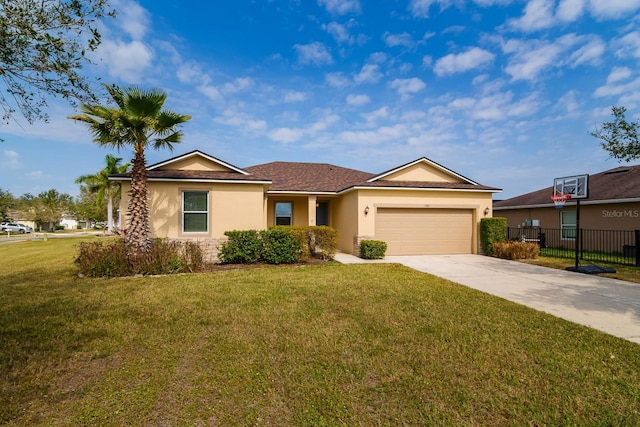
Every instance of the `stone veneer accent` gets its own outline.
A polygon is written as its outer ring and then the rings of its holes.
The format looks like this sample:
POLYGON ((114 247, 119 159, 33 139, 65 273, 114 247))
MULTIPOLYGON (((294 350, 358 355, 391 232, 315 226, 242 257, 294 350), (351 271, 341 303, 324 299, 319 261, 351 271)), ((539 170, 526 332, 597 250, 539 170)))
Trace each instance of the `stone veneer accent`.
POLYGON ((360 257, 360 243, 364 240, 372 240, 375 238, 371 236, 354 236, 353 241, 353 255, 359 257, 360 257))
POLYGON ((185 242, 189 241, 197 243, 201 248, 203 252, 205 262, 210 262, 215 263, 219 262, 218 255, 220 245, 228 240, 227 236, 220 238, 173 238, 169 240, 185 242))

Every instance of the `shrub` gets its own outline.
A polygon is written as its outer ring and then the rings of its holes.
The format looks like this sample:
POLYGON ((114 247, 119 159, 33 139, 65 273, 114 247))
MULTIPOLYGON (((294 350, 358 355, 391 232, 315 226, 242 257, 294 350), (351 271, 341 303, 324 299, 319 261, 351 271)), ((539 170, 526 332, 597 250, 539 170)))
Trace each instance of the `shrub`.
POLYGON ((375 240, 362 240, 360 244, 360 254, 361 258, 366 259, 380 259, 384 258, 387 248, 387 243, 383 241, 375 240))
POLYGON ((486 255, 493 255, 493 246, 495 242, 501 242, 507 240, 507 219, 502 217, 491 217, 489 218, 482 218, 480 222, 480 237, 483 250, 486 255))
POLYGON ((204 255, 199 245, 193 242, 170 241, 166 239, 156 239, 151 242, 150 256, 133 265, 129 259, 123 238, 111 241, 105 242, 81 242, 80 247, 80 253, 76 260, 81 274, 91 277, 114 277, 138 274, 148 275, 159 274, 172 274, 184 272, 193 272, 202 270, 204 266, 204 255))
POLYGON ((248 264, 262 262, 273 264, 293 263, 308 259, 313 256, 319 256, 323 259, 333 258, 337 249, 337 231, 329 227, 323 226, 276 226, 264 231, 250 230, 241 231, 237 230, 224 232, 229 239, 219 247, 218 257, 223 264, 248 264))
POLYGON ((311 228, 310 249, 313 256, 319 255, 323 259, 333 259, 337 250, 338 238, 337 230, 327 226, 316 226, 311 228))
POLYGON ((80 242, 80 248, 79 255, 76 261, 79 267, 81 274, 91 277, 114 277, 130 275, 131 271, 124 241, 125 240, 120 239, 110 242, 80 242))
POLYGON ((312 256, 312 252, 310 248, 312 232, 311 231, 312 227, 304 226, 276 226, 269 229, 272 230, 281 230, 287 233, 299 244, 300 248, 300 253, 299 260, 307 260, 312 256))
POLYGON ((260 234, 263 244, 263 250, 262 257, 265 262, 271 264, 290 264, 298 262, 300 259, 302 248, 299 240, 294 237, 295 233, 281 228, 274 228, 260 232, 260 234))
POLYGON ((262 248, 262 243, 257 230, 234 230, 223 233, 228 237, 228 241, 224 243, 220 246, 218 256, 222 263, 227 264, 247 264, 256 263, 261 260, 262 248))
POLYGON ((537 259, 539 252, 539 248, 538 244, 530 242, 510 241, 504 242, 495 242, 493 245, 493 255, 499 258, 512 260, 521 259, 537 259))

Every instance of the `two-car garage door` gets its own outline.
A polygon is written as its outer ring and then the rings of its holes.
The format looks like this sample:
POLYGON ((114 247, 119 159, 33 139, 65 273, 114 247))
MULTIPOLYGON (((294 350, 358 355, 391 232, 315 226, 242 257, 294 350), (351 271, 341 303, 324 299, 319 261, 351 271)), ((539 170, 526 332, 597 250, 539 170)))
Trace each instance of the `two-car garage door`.
POLYGON ((394 208, 378 208, 376 215, 376 239, 387 242, 387 255, 447 254, 467 254, 472 253, 473 232, 473 211, 469 209, 394 208))

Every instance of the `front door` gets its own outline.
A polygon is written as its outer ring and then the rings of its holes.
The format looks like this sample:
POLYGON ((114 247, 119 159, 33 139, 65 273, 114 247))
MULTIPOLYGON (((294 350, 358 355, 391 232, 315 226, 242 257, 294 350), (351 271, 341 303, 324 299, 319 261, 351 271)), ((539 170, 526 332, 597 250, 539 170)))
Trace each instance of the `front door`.
POLYGON ((316 225, 321 226, 329 226, 329 211, 328 202, 318 202, 316 208, 316 225))

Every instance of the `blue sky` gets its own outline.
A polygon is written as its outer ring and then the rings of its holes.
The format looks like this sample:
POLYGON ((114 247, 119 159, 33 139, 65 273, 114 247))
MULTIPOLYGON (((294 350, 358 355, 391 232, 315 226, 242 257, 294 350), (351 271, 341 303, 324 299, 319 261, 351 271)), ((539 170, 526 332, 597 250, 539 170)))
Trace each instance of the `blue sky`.
MULTIPOLYGON (((86 72, 109 83, 162 88, 168 93, 167 108, 193 118, 183 126, 184 140, 173 151, 147 151, 149 164, 197 149, 240 167, 280 160, 329 163, 377 173, 425 156, 479 183, 504 189, 493 198, 506 198, 552 185, 554 177, 597 172, 618 166, 588 133, 610 117, 610 105, 626 105, 630 119, 640 114, 640 0, 364 0, 216 1, 186 2, 162 0, 112 1, 119 16, 102 27, 103 43, 86 72)), ((50 123, 26 124, 23 119, 0 126, 0 187, 18 196, 52 189, 77 195, 76 177, 101 170, 108 152, 130 161, 131 151, 118 152, 94 145, 86 128, 65 118, 78 112, 63 101, 54 99, 49 102, 50 123)))

